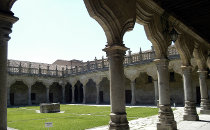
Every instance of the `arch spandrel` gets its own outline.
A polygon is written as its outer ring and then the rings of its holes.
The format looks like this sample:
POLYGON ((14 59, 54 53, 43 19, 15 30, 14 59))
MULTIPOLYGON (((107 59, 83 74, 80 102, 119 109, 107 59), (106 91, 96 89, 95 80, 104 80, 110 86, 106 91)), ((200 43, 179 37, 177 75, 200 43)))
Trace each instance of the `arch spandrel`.
POLYGON ((160 59, 165 58, 167 58, 167 55, 168 47, 171 43, 171 39, 170 39, 168 30, 169 28, 165 25, 170 23, 168 23, 167 15, 164 15, 164 10, 163 10, 159 7, 158 9, 155 4, 151 4, 151 6, 147 6, 149 5, 144 3, 147 1, 141 0, 143 1, 139 0, 137 2, 137 22, 142 25, 143 25, 148 39, 152 43, 155 50, 156 58, 160 59), (159 10, 161 11, 158 11, 159 10))
POLYGON ((124 71, 125 77, 132 81, 134 81, 137 77, 138 79, 138 77, 140 73, 140 71, 136 69, 130 68, 132 69, 125 69, 124 71))
POLYGON ((102 27, 106 35, 108 44, 110 46, 113 44, 123 44, 122 40, 124 35, 126 31, 132 30, 135 24, 136 16, 136 0, 113 0, 115 1, 107 0, 84 0, 84 2, 89 13, 91 17, 95 19, 102 27))
POLYGON ((95 85, 99 85, 99 84, 103 79, 103 78, 107 77, 107 76, 100 73, 95 74, 94 77, 93 75, 91 79, 97 84, 95 85))
POLYGON ((209 69, 210 69, 210 54, 207 59, 207 63, 206 63, 209 69))
POLYGON ((90 79, 87 75, 83 75, 79 77, 79 81, 85 86, 89 80, 90 79))
POLYGON ((183 67, 184 66, 191 66, 191 60, 193 53, 194 47, 194 43, 191 37, 190 37, 185 34, 181 34, 181 36, 180 34, 176 42, 175 43, 176 48, 180 55, 183 67))
POLYGON ((195 46, 195 50, 194 48, 193 54, 197 63, 199 71, 206 71, 207 67, 208 52, 208 48, 204 48, 206 47, 201 45, 202 44, 196 43, 195 46))
POLYGON ((182 69, 181 68, 182 64, 180 60, 172 60, 174 61, 170 61, 169 64, 169 69, 173 69, 173 71, 181 75, 182 75, 182 69))
POLYGON ((157 80, 158 79, 157 74, 157 69, 155 65, 153 65, 151 66, 146 68, 146 71, 147 75, 151 76, 154 80, 157 80))

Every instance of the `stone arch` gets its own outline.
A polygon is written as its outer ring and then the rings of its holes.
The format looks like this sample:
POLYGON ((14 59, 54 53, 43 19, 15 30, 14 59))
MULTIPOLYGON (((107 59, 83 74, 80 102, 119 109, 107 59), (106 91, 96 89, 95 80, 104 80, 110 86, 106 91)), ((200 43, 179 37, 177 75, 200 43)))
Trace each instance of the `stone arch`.
POLYGON ((28 96, 29 98, 28 93, 28 86, 22 81, 17 81, 11 85, 10 90, 10 104, 13 105, 27 105, 28 103, 28 96))
POLYGON ((50 84, 49 91, 49 98, 50 102, 62 102, 62 86, 58 84, 60 83, 57 82, 53 82, 51 86, 50 84))
POLYGON ((96 87, 96 83, 91 79, 89 79, 86 85, 86 102, 89 103, 96 103, 97 94, 96 87))
POLYGON ((195 48, 193 52, 193 54, 196 60, 198 66, 198 70, 201 71, 207 71, 207 64, 206 64, 208 56, 208 49, 205 48, 205 46, 202 46, 198 43, 196 43, 195 48))
POLYGON ((35 82, 31 87, 31 103, 34 104, 38 104, 42 103, 47 102, 46 95, 46 89, 47 89, 45 85, 41 82, 35 82))
MULTIPOLYGON (((166 30, 170 28, 169 27, 168 22, 167 15, 164 15, 164 11, 156 6, 154 5, 153 4, 150 8, 149 6, 145 4, 145 1, 137 1, 137 7, 136 11, 137 15, 137 23, 143 25, 148 39, 152 43, 155 50, 156 58, 160 59, 163 58, 167 58, 167 49, 171 42, 170 38, 168 34, 169 30, 166 30)), ((149 3, 152 4, 152 3, 153 2, 149 3)))
POLYGON ((83 84, 78 80, 74 86, 75 87, 74 92, 75 99, 75 103, 82 103, 83 101, 83 84))
POLYGON ((106 35, 108 44, 110 46, 113 44, 124 44, 122 43, 123 35, 124 35, 126 31, 134 29, 133 28, 135 23, 136 17, 136 12, 135 8, 136 6, 136 2, 135 0, 131 0, 126 2, 120 0, 116 0, 111 2, 102 0, 86 0, 84 1, 87 9, 91 17, 92 17, 100 24, 104 31, 106 35), (114 6, 115 8, 112 7, 114 6))
POLYGON ((71 103, 72 101, 72 86, 68 81, 65 86, 65 99, 66 103, 71 103))
POLYGON ((136 79, 136 104, 145 105, 153 105, 155 100, 155 93, 154 86, 153 82, 150 81, 151 75, 149 79, 149 75, 145 72, 141 72, 137 78, 136 79))
POLYGON ((106 77, 104 77, 99 84, 100 84, 100 95, 99 93, 100 99, 100 103, 109 104, 110 104, 110 86, 109 79, 106 77))
POLYGON ((194 47, 192 38, 188 36, 185 34, 181 34, 178 39, 175 43, 176 48, 180 55, 182 63, 182 66, 191 66, 191 60, 193 53, 193 51, 194 47))

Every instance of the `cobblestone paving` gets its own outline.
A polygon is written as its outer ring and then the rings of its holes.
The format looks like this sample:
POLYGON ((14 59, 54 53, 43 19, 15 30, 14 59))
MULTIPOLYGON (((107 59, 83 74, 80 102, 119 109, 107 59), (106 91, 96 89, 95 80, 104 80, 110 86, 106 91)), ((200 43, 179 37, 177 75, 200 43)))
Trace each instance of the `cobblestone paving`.
MULTIPOLYGON (((199 115, 200 121, 183 121, 183 107, 178 107, 174 112, 174 116, 177 123, 177 128, 180 130, 210 130, 210 115, 199 115)), ((158 115, 154 115, 156 116, 153 116, 145 118, 138 118, 140 119, 133 120, 129 122, 130 130, 156 130, 156 126, 158 115)), ((107 130, 108 128, 108 126, 102 126, 100 127, 92 128, 87 130, 107 130)), ((199 113, 200 108, 197 109, 198 113, 199 113)))

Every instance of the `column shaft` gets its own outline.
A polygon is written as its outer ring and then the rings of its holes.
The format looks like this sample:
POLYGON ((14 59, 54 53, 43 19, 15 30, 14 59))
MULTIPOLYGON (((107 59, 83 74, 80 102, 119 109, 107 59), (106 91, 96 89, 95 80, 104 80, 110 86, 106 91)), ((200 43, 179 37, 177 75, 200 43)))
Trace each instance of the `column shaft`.
POLYGON ((200 113, 203 114, 210 114, 210 103, 208 93, 208 88, 206 82, 207 71, 198 71, 199 77, 200 90, 201 96, 201 105, 200 103, 201 108, 200 113))
POLYGON ((11 29, 13 24, 19 19, 15 17, 10 13, 6 13, 2 11, 0 11, 0 130, 7 130, 7 59, 8 41, 10 40, 10 36, 9 35, 12 31, 11 29))
POLYGON ((65 84, 62 88, 62 102, 65 103, 66 103, 65 98, 65 84))
POLYGON ((46 97, 47 103, 51 102, 49 100, 49 87, 46 87, 46 97))
POLYGON ((83 104, 87 103, 86 102, 86 86, 83 86, 83 104))
POLYGON ((159 90, 158 85, 158 81, 154 80, 154 82, 153 80, 154 84, 155 96, 155 106, 156 104, 158 108, 159 106, 159 92, 158 88, 159 90))
POLYGON ((126 48, 122 46, 115 45, 112 49, 112 47, 109 47, 104 49, 106 52, 108 57, 109 63, 110 84, 110 92, 111 110, 109 126, 109 129, 122 130, 120 129, 126 130, 124 129, 129 129, 129 127, 126 115, 125 104, 125 95, 124 76, 124 69, 123 64, 125 52, 126 48))
POLYGON ((135 87, 135 80, 134 80, 132 81, 131 82, 131 88, 132 94, 131 105, 136 105, 136 101, 135 92, 136 88, 135 87))
POLYGON ((75 88, 76 87, 72 86, 72 103, 75 103, 75 94, 74 91, 75 93, 75 88))
POLYGON ((96 86, 97 95, 96 100, 96 104, 100 104, 100 85, 98 83, 96 86))
POLYGON ((28 88, 28 105, 31 105, 31 85, 29 85, 28 88))
POLYGON ((159 114, 158 118, 159 118, 157 125, 157 130, 169 129, 172 130, 177 129, 176 120, 175 122, 173 112, 170 105, 170 101, 169 84, 169 78, 168 63, 169 63, 167 59, 156 59, 155 62, 156 62, 157 70, 158 79, 159 95, 159 114))
POLYGON ((2 39, 0 39, 0 84, 1 82, 0 89, 0 129, 3 130, 7 130, 7 42, 6 44, 2 43, 1 42, 2 39))
POLYGON ((193 89, 191 76, 192 70, 191 66, 182 66, 183 77, 184 89, 185 106, 184 111, 183 119, 186 120, 191 121, 195 121, 199 119, 197 113, 195 104, 195 100, 193 92, 193 89))

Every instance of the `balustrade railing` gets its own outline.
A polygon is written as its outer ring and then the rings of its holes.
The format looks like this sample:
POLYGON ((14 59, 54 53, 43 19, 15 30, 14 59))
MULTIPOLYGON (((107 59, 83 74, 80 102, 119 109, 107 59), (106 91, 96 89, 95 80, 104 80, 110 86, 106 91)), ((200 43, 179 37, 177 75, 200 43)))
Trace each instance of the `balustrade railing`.
MULTIPOLYGON (((10 61, 8 61, 8 73, 12 75, 35 75, 40 76, 59 77, 65 77, 73 75, 81 74, 96 71, 100 71, 107 70, 109 66, 109 63, 107 57, 105 60, 102 56, 102 59, 97 60, 96 57, 94 61, 88 61, 81 64, 82 65, 71 67, 73 66, 59 66, 43 64, 38 66, 36 62, 36 67, 30 67, 34 64, 30 62, 22 64, 20 61, 15 61, 20 63, 12 64, 10 64, 12 60, 10 61)), ((124 65, 130 65, 141 64, 147 61, 152 62, 155 57, 155 52, 151 50, 148 50, 148 51, 131 54, 131 52, 130 50, 129 54, 125 56, 124 65)), ((168 50, 168 55, 170 59, 170 56, 178 56, 177 58, 179 58, 178 54, 179 55, 175 47, 174 46, 170 46, 168 50)))

